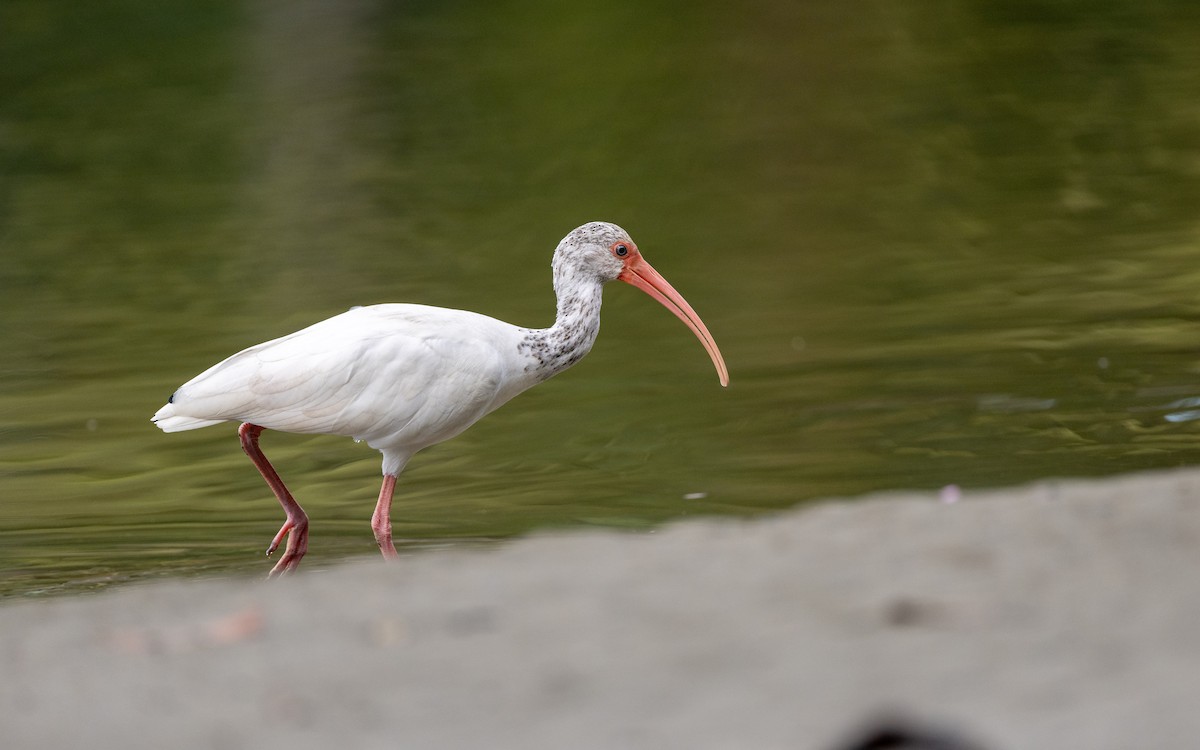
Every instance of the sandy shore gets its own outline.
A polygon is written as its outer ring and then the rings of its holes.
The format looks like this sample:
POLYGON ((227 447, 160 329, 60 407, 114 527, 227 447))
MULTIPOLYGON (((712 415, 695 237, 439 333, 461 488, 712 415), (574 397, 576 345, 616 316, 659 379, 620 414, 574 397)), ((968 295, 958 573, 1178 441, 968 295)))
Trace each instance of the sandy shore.
POLYGON ((5 748, 788 748, 841 748, 885 714, 964 739, 963 748, 1200 748, 1200 472, 1192 470, 1085 482, 1057 482, 967 496, 951 505, 925 494, 901 494, 819 505, 755 521, 707 520, 676 524, 651 534, 592 532, 534 536, 491 550, 430 552, 391 567, 373 559, 272 584, 244 580, 158 582, 93 596, 13 603, 0 608, 0 730, 5 748))

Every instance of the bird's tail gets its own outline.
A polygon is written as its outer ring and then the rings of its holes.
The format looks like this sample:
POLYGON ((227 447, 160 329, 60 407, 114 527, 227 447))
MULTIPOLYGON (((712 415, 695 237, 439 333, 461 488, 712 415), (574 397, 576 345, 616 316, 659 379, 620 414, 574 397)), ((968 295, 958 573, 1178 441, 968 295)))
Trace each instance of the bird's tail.
POLYGON ((173 403, 168 403, 158 410, 152 418, 152 422, 165 432, 177 432, 201 428, 217 424, 228 420, 219 420, 199 418, 178 414, 173 403))

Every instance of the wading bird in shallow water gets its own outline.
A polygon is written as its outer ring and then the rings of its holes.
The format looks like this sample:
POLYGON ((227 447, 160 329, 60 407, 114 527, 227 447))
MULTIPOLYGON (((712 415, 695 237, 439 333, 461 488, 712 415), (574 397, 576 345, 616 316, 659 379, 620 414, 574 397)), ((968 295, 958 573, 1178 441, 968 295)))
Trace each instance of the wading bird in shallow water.
POLYGON ((518 394, 575 364, 590 350, 598 333, 602 285, 617 278, 642 290, 672 311, 695 333, 713 360, 722 386, 728 385, 728 372, 717 346, 703 322, 679 293, 645 261, 626 232, 612 223, 594 222, 576 228, 559 243, 551 262, 558 310, 554 324, 545 330, 519 327, 471 312, 410 304, 386 304, 358 307, 289 335, 244 350, 215 365, 180 387, 152 419, 165 433, 189 430, 237 420, 241 445, 282 504, 287 518, 266 551, 270 556, 286 537, 285 551, 271 571, 271 577, 295 571, 307 549, 308 519, 258 445, 263 429, 302 433, 335 434, 363 440, 383 454, 383 481, 371 525, 384 558, 397 557, 391 536, 390 507, 397 477, 416 452, 457 435, 518 394))

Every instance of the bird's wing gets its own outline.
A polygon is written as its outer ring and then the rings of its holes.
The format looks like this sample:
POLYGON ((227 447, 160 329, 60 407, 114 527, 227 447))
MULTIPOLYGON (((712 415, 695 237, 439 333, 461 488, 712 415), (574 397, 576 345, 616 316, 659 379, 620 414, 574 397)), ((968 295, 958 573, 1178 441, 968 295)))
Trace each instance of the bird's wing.
MULTIPOLYGON (((414 305, 380 305, 354 309, 284 337, 251 347, 222 361, 179 388, 165 408, 173 411, 158 423, 181 418, 197 422, 196 426, 227 420, 247 421, 269 428, 294 432, 343 434, 377 441, 405 430, 419 442, 439 436, 490 403, 504 377, 507 364, 498 347, 510 335, 507 324, 475 314, 414 305)), ((451 433, 463 430, 485 410, 451 433)))

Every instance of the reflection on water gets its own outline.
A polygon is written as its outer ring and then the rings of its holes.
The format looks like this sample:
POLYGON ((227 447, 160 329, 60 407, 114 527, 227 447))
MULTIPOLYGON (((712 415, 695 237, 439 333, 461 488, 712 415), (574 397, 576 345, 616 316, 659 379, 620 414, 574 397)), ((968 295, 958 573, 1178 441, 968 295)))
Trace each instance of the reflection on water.
MULTIPOLYGON (((260 554, 281 520, 277 504, 238 448, 233 425, 167 437, 147 421, 173 388, 225 355, 365 302, 412 301, 473 309, 527 326, 550 323, 549 253, 565 231, 592 218, 618 221, 707 321, 731 366, 732 388, 719 389, 703 351, 675 318, 627 288, 609 289, 598 346, 583 363, 413 462, 398 488, 397 537, 413 547, 496 539, 547 526, 597 525, 639 529, 679 516, 778 509, 814 498, 887 488, 1002 485, 1055 475, 1087 475, 1196 463, 1200 286, 1195 206, 1200 205, 1199 22, 1190 2, 945 4, 711 3, 648 11, 639 4, 384 7, 374 2, 77 3, 16 0, 0 6, 0 350, 0 594, 79 590, 147 576, 267 571, 260 554)), ((347 440, 267 434, 263 444, 313 517, 311 564, 374 550, 368 523, 379 473, 378 455, 347 440)))

